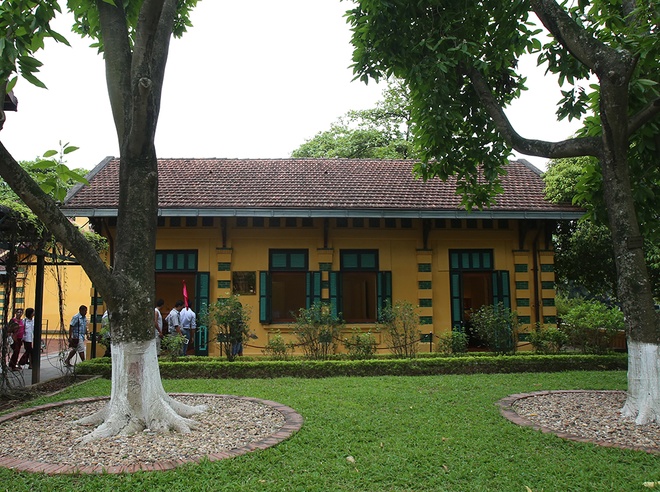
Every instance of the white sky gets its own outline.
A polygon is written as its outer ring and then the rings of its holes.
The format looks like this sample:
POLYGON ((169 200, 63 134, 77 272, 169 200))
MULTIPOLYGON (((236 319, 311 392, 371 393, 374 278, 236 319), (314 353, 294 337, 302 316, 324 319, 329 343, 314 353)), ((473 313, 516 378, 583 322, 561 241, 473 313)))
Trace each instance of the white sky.
MULTIPOLYGON (((337 0, 253 0, 248 3, 223 0, 201 0, 192 15, 193 27, 181 38, 171 42, 156 142, 158 157, 277 158, 288 157, 292 151, 349 110, 370 108, 381 98, 383 86, 352 82, 350 32, 343 15, 351 4, 337 0)), ((39 89, 20 79, 15 89, 19 102, 18 113, 9 112, 0 140, 17 160, 31 160, 51 149, 57 149, 59 141, 81 147, 66 158, 68 166, 91 169, 106 156, 119 153, 106 90, 102 57, 88 46, 91 42, 69 32, 71 22, 64 16, 55 29, 66 36, 73 48, 51 42, 37 56, 44 64, 38 76, 48 86, 48 90, 39 89)), ((559 94, 555 77, 544 78, 542 70, 535 69, 535 60, 525 60, 523 66, 528 73, 530 89, 508 112, 514 126, 524 137, 554 140, 565 139, 577 128, 576 124, 556 123, 554 113, 559 94)), ((543 169, 547 160, 522 156, 543 169)))

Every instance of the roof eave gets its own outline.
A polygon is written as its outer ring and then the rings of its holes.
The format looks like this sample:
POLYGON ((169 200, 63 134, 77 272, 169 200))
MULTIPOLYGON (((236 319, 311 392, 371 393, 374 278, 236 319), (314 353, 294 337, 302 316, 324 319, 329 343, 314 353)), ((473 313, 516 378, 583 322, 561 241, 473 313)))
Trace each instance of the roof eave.
MULTIPOLYGON (((530 219, 567 220, 580 219, 585 213, 581 211, 537 210, 479 210, 470 212, 466 210, 424 210, 370 209, 324 209, 284 208, 280 209, 252 208, 160 208, 157 214, 162 217, 281 217, 358 218, 410 218, 433 219, 437 218, 456 219, 516 219, 521 220, 530 219)), ((66 208, 61 211, 68 217, 117 217, 119 211, 115 208, 66 208)))

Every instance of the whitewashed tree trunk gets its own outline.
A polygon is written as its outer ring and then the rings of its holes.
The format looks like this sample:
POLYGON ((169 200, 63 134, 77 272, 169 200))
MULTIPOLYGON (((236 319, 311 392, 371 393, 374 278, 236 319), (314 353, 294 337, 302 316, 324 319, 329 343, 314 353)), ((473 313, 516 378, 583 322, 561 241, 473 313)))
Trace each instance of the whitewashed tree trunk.
POLYGON ((635 418, 636 424, 642 425, 654 422, 660 422, 660 345, 628 340, 628 355, 629 359, 628 372, 628 394, 626 402, 621 412, 625 416, 635 418))
POLYGON ((188 433, 198 424, 190 416, 203 412, 206 408, 202 406, 194 407, 178 402, 166 394, 161 382, 156 351, 156 338, 145 342, 125 342, 112 344, 112 382, 111 397, 108 405, 98 412, 76 422, 82 425, 99 425, 94 431, 80 439, 84 443, 95 439, 117 435, 128 435, 147 429, 159 433, 173 431, 188 433))

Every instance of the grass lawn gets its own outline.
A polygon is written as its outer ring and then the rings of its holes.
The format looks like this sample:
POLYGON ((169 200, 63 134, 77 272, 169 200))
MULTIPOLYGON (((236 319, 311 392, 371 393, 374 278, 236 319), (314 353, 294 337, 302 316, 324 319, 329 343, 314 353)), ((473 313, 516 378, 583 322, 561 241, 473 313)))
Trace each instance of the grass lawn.
MULTIPOLYGON (((195 464, 164 472, 141 472, 129 475, 44 476, 0 469, 0 488, 13 491, 198 491, 529 491, 624 491, 645 490, 643 482, 660 480, 660 457, 641 452, 599 447, 565 440, 515 425, 501 417, 495 403, 502 397, 515 393, 559 389, 626 389, 626 372, 618 371, 517 374, 355 378, 244 380, 165 380, 165 389, 171 392, 200 392, 251 396, 278 401, 297 410, 306 419, 301 431, 276 447, 220 462, 195 464)), ((89 382, 43 402, 87 396, 109 394, 110 381, 101 380, 89 382)))

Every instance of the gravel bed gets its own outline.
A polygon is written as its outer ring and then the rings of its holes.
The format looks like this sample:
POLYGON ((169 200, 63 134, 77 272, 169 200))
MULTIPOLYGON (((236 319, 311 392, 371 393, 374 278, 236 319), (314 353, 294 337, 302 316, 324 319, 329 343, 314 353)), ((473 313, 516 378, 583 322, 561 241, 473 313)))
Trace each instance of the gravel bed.
POLYGON ((133 435, 99 439, 85 445, 74 442, 77 438, 89 433, 93 428, 73 424, 75 420, 93 413, 107 404, 107 400, 63 406, 11 420, 0 425, 0 442, 4 442, 0 457, 10 456, 32 461, 75 466, 126 466, 138 463, 149 464, 178 459, 185 460, 197 460, 208 455, 244 446, 254 441, 262 440, 276 432, 285 424, 285 417, 272 407, 258 402, 224 395, 176 395, 174 399, 190 405, 208 405, 208 411, 191 417, 200 424, 188 434, 172 433, 160 435, 147 431, 133 435))
POLYGON ((516 400, 511 406, 517 414, 536 424, 558 433, 564 433, 579 437, 624 447, 639 447, 660 451, 660 426, 656 423, 640 426, 635 424, 634 419, 624 417, 619 413, 626 400, 626 393, 622 391, 575 391, 571 392, 553 392, 546 394, 540 394, 516 400))

